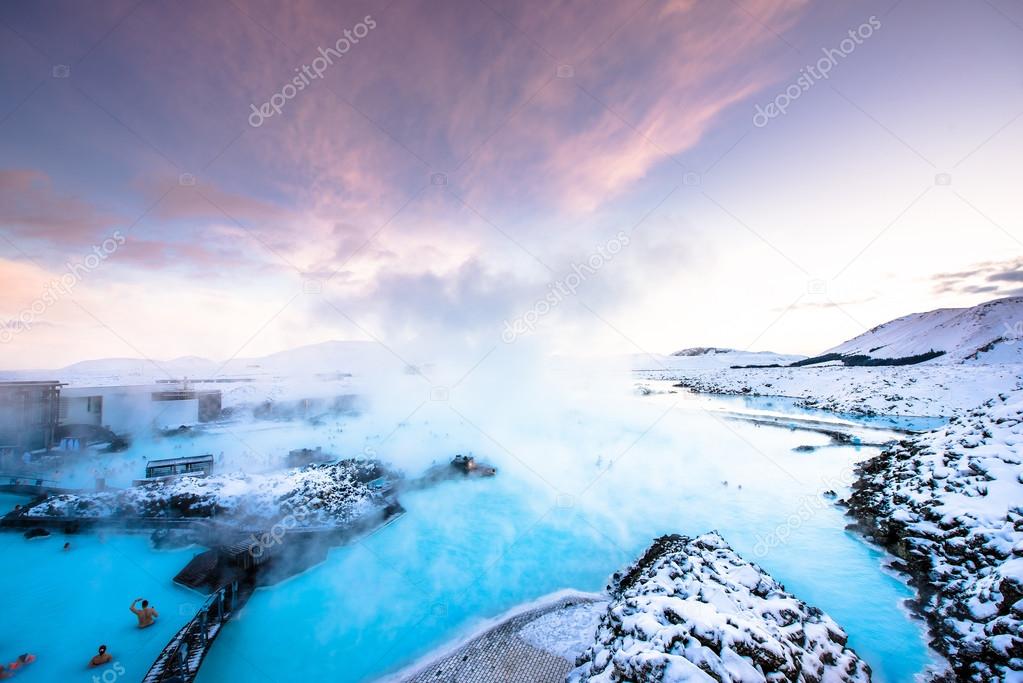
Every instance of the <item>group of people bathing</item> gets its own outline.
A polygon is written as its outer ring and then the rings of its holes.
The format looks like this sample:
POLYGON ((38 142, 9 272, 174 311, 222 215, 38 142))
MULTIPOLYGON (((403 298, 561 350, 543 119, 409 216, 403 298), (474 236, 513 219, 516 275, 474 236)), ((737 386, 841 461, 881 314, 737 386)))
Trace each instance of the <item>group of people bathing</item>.
MULTIPOLYGON (((138 629, 146 628, 154 624, 158 615, 157 611, 149 604, 148 600, 137 598, 131 604, 129 609, 137 617, 138 629)), ((0 663, 0 680, 12 678, 20 669, 36 660, 36 656, 29 653, 21 654, 14 662, 6 665, 0 663)), ((98 651, 89 661, 89 667, 98 667, 108 664, 113 661, 113 657, 108 651, 107 646, 104 644, 99 646, 98 651)))
MULTIPOLYGON (((131 604, 129 609, 136 616, 138 623, 138 628, 142 629, 153 625, 158 615, 157 611, 149 604, 148 600, 137 598, 131 604), (142 606, 138 606, 140 602, 142 606)), ((105 644, 99 646, 97 654, 90 659, 89 666, 94 667, 102 666, 109 663, 113 660, 113 656, 109 653, 105 644)))
MULTIPOLYGON (((149 603, 147 599, 137 598, 131 603, 129 609, 136 616, 138 623, 138 629, 146 628, 154 624, 157 617, 159 616, 156 610, 149 603)), ((102 666, 111 662, 114 658, 107 650, 106 644, 99 646, 97 654, 92 657, 89 663, 90 667, 102 666)))

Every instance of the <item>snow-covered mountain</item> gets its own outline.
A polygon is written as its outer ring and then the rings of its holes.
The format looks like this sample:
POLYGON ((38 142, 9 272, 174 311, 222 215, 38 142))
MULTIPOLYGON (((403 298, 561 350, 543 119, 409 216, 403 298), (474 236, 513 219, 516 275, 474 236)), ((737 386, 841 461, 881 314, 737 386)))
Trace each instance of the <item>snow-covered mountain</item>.
POLYGON ((692 357, 708 355, 717 355, 738 352, 734 349, 715 347, 691 347, 674 352, 671 356, 682 357, 692 357))
POLYGON ((1011 297, 991 301, 969 308, 948 308, 907 315, 885 323, 826 351, 822 354, 897 359, 927 354, 932 351, 945 353, 929 362, 935 364, 975 363, 979 364, 1023 362, 1023 297, 1011 297))
POLYGON ((242 357, 219 361, 192 356, 168 360, 131 358, 110 358, 82 361, 63 368, 0 372, 0 379, 56 379, 76 385, 143 384, 170 379, 250 378, 255 380, 286 376, 317 376, 370 375, 377 371, 404 371, 403 364, 381 344, 368 341, 330 341, 299 347, 261 357, 242 357))

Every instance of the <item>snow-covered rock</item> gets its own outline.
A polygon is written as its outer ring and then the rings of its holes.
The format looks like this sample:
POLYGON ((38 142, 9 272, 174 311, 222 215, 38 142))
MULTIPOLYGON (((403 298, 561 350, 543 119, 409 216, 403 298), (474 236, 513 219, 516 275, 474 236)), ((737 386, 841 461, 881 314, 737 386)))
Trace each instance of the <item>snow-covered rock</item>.
POLYGON ((847 503, 863 531, 902 559, 896 565, 913 575, 920 594, 918 606, 930 621, 935 647, 948 658, 958 681, 1023 681, 1023 460, 1023 390, 1007 392, 960 417, 953 418, 946 427, 908 439, 859 466, 859 478, 847 503))
POLYGON ((712 533, 693 538, 676 535, 659 537, 641 558, 622 572, 615 574, 608 589, 612 599, 598 627, 594 643, 581 655, 568 679, 570 683, 666 682, 697 681, 725 683, 779 681, 819 682, 870 681, 870 668, 846 645, 847 635, 829 616, 797 599, 760 568, 740 558, 717 533, 712 533))
POLYGON ((296 525, 306 527, 343 525, 383 508, 387 501, 366 483, 384 473, 379 465, 371 461, 346 460, 334 463, 259 475, 228 474, 205 477, 185 477, 123 489, 53 496, 28 508, 24 514, 31 517, 114 517, 133 518, 166 516, 204 518, 213 516, 222 521, 234 520, 242 524, 260 525, 273 522, 289 512, 302 512, 294 515, 296 525))

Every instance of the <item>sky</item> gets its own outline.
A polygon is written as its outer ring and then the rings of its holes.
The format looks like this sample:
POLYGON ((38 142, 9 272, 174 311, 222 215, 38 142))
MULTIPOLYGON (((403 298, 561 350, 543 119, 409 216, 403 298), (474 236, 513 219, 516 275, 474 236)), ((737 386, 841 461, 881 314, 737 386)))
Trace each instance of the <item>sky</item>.
POLYGON ((414 359, 433 348, 472 353, 504 342, 570 355, 662 353, 703 345, 814 354, 901 314, 1023 293, 1023 231, 1018 164, 1023 155, 1023 6, 1010 0, 815 2, 804 0, 485 0, 279 3, 259 0, 42 2, 0 4, 0 368, 54 368, 91 357, 246 357, 333 339, 378 341, 414 359))

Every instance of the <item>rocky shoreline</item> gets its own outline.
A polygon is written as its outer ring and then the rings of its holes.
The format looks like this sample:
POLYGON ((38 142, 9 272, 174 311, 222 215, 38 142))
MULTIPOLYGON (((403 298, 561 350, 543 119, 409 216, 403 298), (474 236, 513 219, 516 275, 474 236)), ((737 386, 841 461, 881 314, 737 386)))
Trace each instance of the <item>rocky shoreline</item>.
POLYGON ((698 368, 640 372, 636 376, 649 380, 670 381, 674 386, 701 393, 761 397, 774 396, 792 398, 798 407, 867 416, 942 416, 961 415, 999 392, 1015 390, 1023 379, 1023 366, 1006 364, 989 366, 939 365, 923 364, 897 367, 847 367, 843 366, 732 368, 698 368))
POLYGON ((847 502, 849 514, 857 520, 852 526, 899 558, 892 565, 908 574, 919 595, 913 606, 927 619, 932 635, 932 646, 948 660, 951 670, 946 680, 985 682, 1017 681, 1023 678, 1023 482, 1020 450, 1023 445, 1023 391, 1006 392, 962 416, 953 418, 946 427, 904 440, 857 467, 858 479, 847 502))

